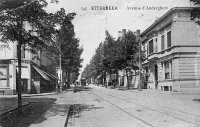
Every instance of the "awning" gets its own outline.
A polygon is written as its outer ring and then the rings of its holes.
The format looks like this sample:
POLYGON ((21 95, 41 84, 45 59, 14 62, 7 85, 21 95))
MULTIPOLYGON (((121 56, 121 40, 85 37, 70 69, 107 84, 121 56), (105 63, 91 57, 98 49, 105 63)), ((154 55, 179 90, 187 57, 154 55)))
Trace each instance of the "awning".
MULTIPOLYGON (((30 75, 28 69, 28 68, 21 67, 21 79, 30 79, 30 75)), ((17 73, 18 71, 18 66, 17 68, 17 73)))
POLYGON ((33 66, 34 69, 46 80, 47 80, 51 81, 49 77, 47 76, 46 72, 42 70, 37 67, 33 66))
POLYGON ((52 74, 45 72, 50 78, 54 79, 58 79, 58 77, 52 74))

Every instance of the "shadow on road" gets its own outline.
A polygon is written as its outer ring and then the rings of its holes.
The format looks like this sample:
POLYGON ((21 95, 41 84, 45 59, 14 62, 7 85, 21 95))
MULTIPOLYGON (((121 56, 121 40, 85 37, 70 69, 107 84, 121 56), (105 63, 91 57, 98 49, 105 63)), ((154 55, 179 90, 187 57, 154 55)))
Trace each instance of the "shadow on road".
MULTIPOLYGON (((50 109, 53 105, 56 100, 55 98, 23 98, 23 102, 29 103, 29 105, 25 107, 24 106, 22 111, 16 110, 15 110, 11 112, 7 113, 0 118, 0 126, 3 127, 28 127, 32 124, 38 124, 46 120, 47 115, 44 115, 46 111, 50 109)), ((2 98, 1 101, 2 104, 2 101, 7 101, 7 104, 13 105, 11 104, 16 103, 17 103, 16 98, 2 98), (12 100, 9 100, 10 99, 12 100)), ((51 114, 51 115, 54 114, 54 115, 60 113, 59 108, 60 110, 59 106, 55 106, 58 108, 54 108, 54 109, 51 114)))
POLYGON ((88 86, 77 86, 75 87, 74 88, 74 92, 86 91, 90 91, 92 88, 88 86))
POLYGON ((88 111, 100 109, 105 108, 103 107, 96 107, 93 105, 79 104, 74 104, 70 106, 70 111, 69 112, 67 121, 65 127, 67 127, 67 125, 71 125, 74 124, 70 122, 69 119, 73 119, 81 117, 81 113, 84 111, 88 111))
POLYGON ((129 88, 129 90, 126 86, 125 88, 116 88, 119 90, 124 91, 137 90, 139 89, 137 88, 129 88))

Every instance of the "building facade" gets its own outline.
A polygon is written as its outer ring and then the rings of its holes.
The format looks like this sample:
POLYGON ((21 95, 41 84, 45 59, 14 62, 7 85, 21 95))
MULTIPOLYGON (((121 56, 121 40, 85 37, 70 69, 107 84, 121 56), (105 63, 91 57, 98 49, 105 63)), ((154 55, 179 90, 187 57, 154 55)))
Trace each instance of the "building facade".
MULTIPOLYGON (((41 68, 47 66, 50 62, 41 52, 39 49, 34 49, 35 51, 34 53, 26 49, 30 49, 30 47, 26 46, 22 46, 21 61, 22 59, 21 66, 21 79, 22 93, 38 93, 50 91, 54 89, 55 85, 56 84, 53 84, 57 78, 58 77, 54 75, 41 68)), ((11 42, 7 44, 7 48, 4 48, 0 49, 0 94, 15 94, 17 93, 17 89, 16 80, 18 72, 17 48, 17 42, 11 42)), ((0 43, 2 47, 2 45, 4 44, 0 43)))
POLYGON ((200 78, 199 67, 200 69, 200 63, 199 65, 200 59, 198 54, 200 47, 200 28, 195 22, 191 20, 190 15, 190 10, 193 8, 187 7, 177 7, 170 10, 157 20, 143 32, 140 34, 142 46, 141 47, 145 53, 146 59, 142 64, 143 72, 147 75, 146 79, 148 83, 146 88, 153 89, 158 89, 166 91, 200 91, 200 86, 199 82, 200 78))

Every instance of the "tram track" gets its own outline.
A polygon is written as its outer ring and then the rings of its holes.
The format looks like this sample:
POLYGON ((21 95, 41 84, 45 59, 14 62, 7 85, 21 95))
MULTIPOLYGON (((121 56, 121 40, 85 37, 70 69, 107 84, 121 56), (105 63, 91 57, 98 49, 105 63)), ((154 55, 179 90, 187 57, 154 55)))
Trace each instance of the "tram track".
MULTIPOLYGON (((176 109, 164 106, 162 106, 158 105, 157 107, 165 108, 168 109, 178 112, 183 113, 187 115, 191 115, 197 117, 199 117, 200 119, 200 115, 198 115, 191 113, 183 111, 176 109)), ((127 98, 129 98, 135 100, 137 99, 133 98, 132 98, 128 96, 124 96, 127 98)), ((149 95, 146 93, 140 93, 140 94, 149 95)), ((128 91, 126 92, 132 93, 134 92, 128 91)), ((138 94, 139 92, 136 93, 138 94)))
MULTIPOLYGON (((176 109, 164 106, 157 105, 156 107, 158 107, 166 109, 172 110, 176 112, 179 112, 184 114, 189 115, 196 117, 199 117, 200 119, 200 115, 198 115, 191 113, 183 111, 176 109)), ((139 101, 137 99, 129 97, 130 96, 124 96, 123 94, 124 97, 132 100, 139 101)), ((114 97, 116 97, 110 94, 109 95, 114 97)), ((118 94, 118 92, 116 93, 115 91, 115 94, 118 94)), ((101 92, 103 91, 98 91, 101 92)), ((105 92, 104 91, 104 93, 105 93, 105 92)), ((106 92, 106 94, 107 94, 107 93, 106 92)), ((137 102, 137 104, 138 104, 138 103, 137 102)), ((140 105, 141 105, 141 104, 140 103, 140 105)))
MULTIPOLYGON (((113 95, 105 92, 104 92, 95 89, 95 91, 100 92, 104 94, 112 97, 118 99, 122 100, 126 102, 134 104, 140 107, 142 107, 146 109, 150 110, 154 112, 156 112, 169 117, 180 120, 184 122, 190 123, 191 124, 195 126, 200 126, 200 123, 194 122, 194 121, 189 119, 189 120, 185 118, 190 118, 190 116, 200 119, 200 116, 198 115, 193 114, 182 111, 183 112, 179 111, 170 109, 171 110, 173 111, 166 111, 169 110, 169 108, 161 106, 156 106, 156 108, 162 108, 160 109, 155 109, 155 105, 154 108, 151 106, 137 103, 131 100, 134 100, 134 98, 131 98, 118 93, 114 93, 120 96, 113 95), (179 116, 183 114, 187 115, 189 117, 183 118, 183 116, 179 117, 178 118, 177 114, 173 113, 174 112, 179 112, 179 116)), ((117 104, 111 103, 116 107, 117 107, 127 113, 132 115, 139 120, 140 120, 145 123, 149 125, 150 126, 154 126, 150 124, 138 117, 130 113, 116 105, 117 104)), ((92 93, 110 103, 112 102, 110 102, 104 98, 101 97, 93 92, 92 93)))
POLYGON ((124 112, 130 116, 140 121, 146 125, 150 127, 154 127, 154 126, 147 122, 136 116, 132 114, 120 107, 113 103, 112 103, 109 101, 98 95, 93 92, 90 91, 91 93, 101 99, 115 107, 120 110, 124 112))

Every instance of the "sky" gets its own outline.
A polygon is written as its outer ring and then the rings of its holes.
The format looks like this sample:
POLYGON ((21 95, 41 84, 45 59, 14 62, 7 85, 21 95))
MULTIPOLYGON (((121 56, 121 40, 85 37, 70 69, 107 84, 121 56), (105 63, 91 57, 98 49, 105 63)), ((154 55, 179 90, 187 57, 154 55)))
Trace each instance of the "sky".
POLYGON ((108 30, 113 37, 116 38, 118 37, 118 31, 125 29, 135 31, 139 29, 143 31, 148 27, 157 19, 167 12, 169 10, 174 7, 187 7, 191 6, 189 0, 58 0, 58 3, 50 3, 51 0, 47 0, 49 3, 47 10, 54 12, 60 8, 64 8, 67 13, 75 12, 77 14, 73 22, 75 28, 76 37, 80 39, 80 45, 82 45, 84 50, 82 56, 81 56, 84 60, 82 64, 83 66, 81 70, 82 72, 84 68, 90 61, 95 52, 95 49, 98 47, 99 43, 104 41, 105 35, 105 30, 108 30), (100 10, 99 7, 104 7, 109 6, 114 7, 114 10, 100 10))

